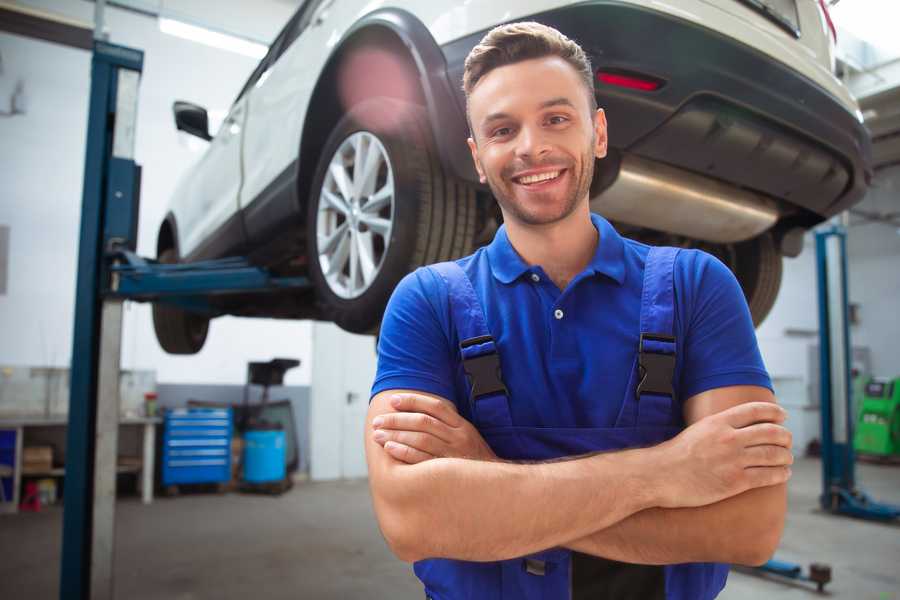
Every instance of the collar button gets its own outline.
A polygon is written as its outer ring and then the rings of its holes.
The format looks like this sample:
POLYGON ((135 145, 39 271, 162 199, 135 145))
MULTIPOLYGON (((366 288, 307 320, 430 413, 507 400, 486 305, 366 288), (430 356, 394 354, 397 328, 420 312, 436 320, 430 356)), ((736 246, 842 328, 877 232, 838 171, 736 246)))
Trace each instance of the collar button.
POLYGON ((561 320, 564 316, 564 312, 560 309, 556 309, 554 312, 554 316, 557 320, 561 320))

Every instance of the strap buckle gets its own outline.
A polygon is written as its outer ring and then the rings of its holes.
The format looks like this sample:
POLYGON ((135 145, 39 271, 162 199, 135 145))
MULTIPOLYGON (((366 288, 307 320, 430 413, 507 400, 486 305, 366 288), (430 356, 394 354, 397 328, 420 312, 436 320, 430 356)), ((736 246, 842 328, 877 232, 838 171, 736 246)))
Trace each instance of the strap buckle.
POLYGON ((640 333, 638 365, 640 380, 636 388, 635 395, 639 400, 641 395, 646 393, 669 396, 674 398, 674 390, 672 384, 675 369, 676 357, 675 352, 665 353, 645 349, 645 341, 675 344, 676 338, 668 335, 649 333, 640 333))
MULTIPOLYGON (((471 385, 471 393, 473 401, 485 396, 500 393, 506 394, 507 390, 502 380, 501 368, 499 356, 495 348, 491 352, 470 358, 463 358, 463 367, 471 385)), ((492 336, 487 335, 468 339, 460 342, 460 348, 464 349, 471 346, 494 342, 492 336)))

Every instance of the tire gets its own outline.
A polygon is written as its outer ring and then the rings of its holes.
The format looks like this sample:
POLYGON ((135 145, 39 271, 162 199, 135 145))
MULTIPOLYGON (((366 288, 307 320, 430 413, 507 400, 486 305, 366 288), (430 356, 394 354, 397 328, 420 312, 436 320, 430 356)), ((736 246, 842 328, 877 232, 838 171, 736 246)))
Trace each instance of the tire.
MULTIPOLYGON (((169 354, 195 354, 201 350, 207 337, 209 324, 209 318, 197 314, 188 312, 173 306, 154 302, 152 309, 153 324, 157 339, 161 347, 169 354)), ((178 258, 174 249, 170 248, 161 252, 158 257, 159 262, 167 264, 178 263, 178 258)))
POLYGON ((767 233, 752 239, 735 245, 733 270, 744 292, 754 324, 757 328, 765 319, 774 305, 781 284, 783 263, 771 234, 767 233))
POLYGON ((475 234, 476 216, 475 190, 469 185, 445 176, 434 149, 425 110, 420 106, 392 99, 379 97, 357 104, 336 125, 324 146, 313 182, 307 208, 307 234, 310 278, 314 285, 321 315, 346 330, 355 333, 372 333, 379 327, 385 306, 393 290, 402 277, 419 266, 471 254, 475 234), (380 154, 376 165, 357 173, 357 156, 372 157, 374 151, 380 154), (393 194, 387 194, 391 183, 393 194), (342 189, 338 179, 345 181, 342 189))

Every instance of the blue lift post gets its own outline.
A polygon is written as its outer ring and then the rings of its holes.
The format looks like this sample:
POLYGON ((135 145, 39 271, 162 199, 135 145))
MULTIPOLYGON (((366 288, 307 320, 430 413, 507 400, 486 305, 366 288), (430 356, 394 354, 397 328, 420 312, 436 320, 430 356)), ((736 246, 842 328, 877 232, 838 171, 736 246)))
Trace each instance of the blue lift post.
MULTIPOLYGON (((137 181, 138 168, 133 161, 133 149, 137 84, 142 69, 143 55, 141 51, 95 41, 91 69, 91 82, 79 247, 67 439, 60 591, 60 598, 86 599, 93 597, 111 597, 111 538, 104 548, 92 553, 95 533, 99 531, 111 536, 114 514, 98 515, 95 511, 95 462, 97 455, 98 390, 101 355, 102 284, 104 272, 105 226, 120 222, 121 218, 109 219, 105 213, 109 207, 137 209, 136 186, 113 186, 110 182, 137 181), (100 572, 110 575, 107 589, 98 589, 100 572)), ((113 487, 115 483, 115 455, 111 466, 113 487)), ((103 472, 106 482, 111 476, 103 472)))
POLYGON ((855 455, 853 445, 854 414, 852 408, 851 347, 849 325, 846 238, 846 231, 842 226, 835 225, 816 233, 819 312, 820 374, 823 491, 820 498, 822 508, 833 513, 872 520, 891 521, 900 517, 900 506, 876 502, 855 485, 855 455))
POLYGON ((306 289, 311 285, 305 277, 277 277, 239 257, 188 264, 164 265, 135 255, 139 204, 140 167, 133 162, 139 80, 143 62, 143 52, 97 40, 93 51, 77 279, 67 443, 60 581, 61 600, 113 599, 114 514, 119 397, 118 390, 122 305, 124 300, 168 302, 195 311, 218 314, 210 298, 224 294, 271 293, 306 289))

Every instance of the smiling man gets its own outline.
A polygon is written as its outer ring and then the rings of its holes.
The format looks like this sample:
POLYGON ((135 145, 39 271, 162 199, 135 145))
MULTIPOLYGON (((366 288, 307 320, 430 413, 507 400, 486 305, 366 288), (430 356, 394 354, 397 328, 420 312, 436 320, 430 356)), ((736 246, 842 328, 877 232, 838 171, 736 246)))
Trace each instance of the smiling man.
POLYGON ((649 247, 619 236, 609 223, 588 209, 594 161, 606 156, 606 119, 595 100, 591 65, 580 47, 557 31, 536 23, 519 23, 494 28, 467 57, 464 79, 471 133, 469 144, 481 180, 490 186, 505 219, 491 244, 466 258, 417 270, 399 284, 386 310, 379 343, 379 365, 368 416, 366 450, 375 512, 386 540, 399 559, 412 562, 428 597, 436 599, 713 599, 725 584, 728 563, 761 564, 775 551, 783 526, 792 444, 758 350, 749 312, 736 280, 724 265, 701 251, 649 247))

